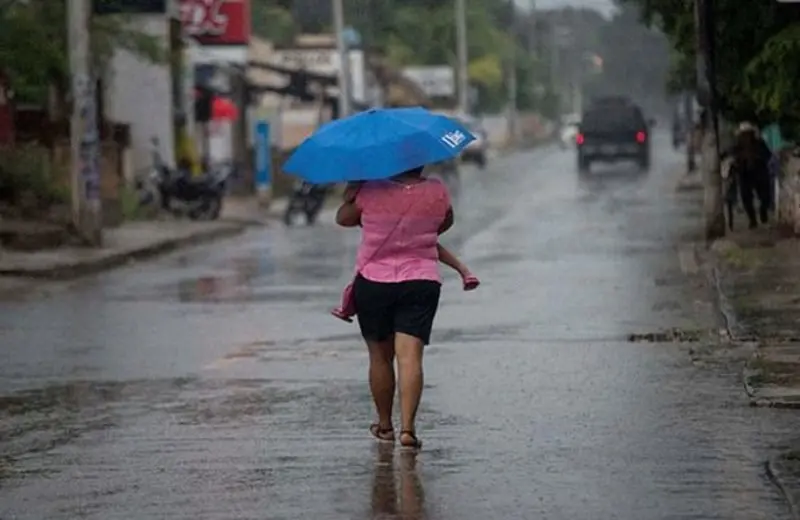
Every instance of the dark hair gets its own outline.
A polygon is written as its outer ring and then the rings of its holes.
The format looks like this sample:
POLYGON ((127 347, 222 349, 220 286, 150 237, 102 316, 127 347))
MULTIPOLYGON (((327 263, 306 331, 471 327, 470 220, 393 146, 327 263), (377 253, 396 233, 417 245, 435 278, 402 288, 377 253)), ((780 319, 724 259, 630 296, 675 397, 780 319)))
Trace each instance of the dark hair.
POLYGON ((415 168, 407 170, 398 175, 401 176, 406 176, 413 177, 420 176, 424 170, 425 166, 420 166, 415 168))

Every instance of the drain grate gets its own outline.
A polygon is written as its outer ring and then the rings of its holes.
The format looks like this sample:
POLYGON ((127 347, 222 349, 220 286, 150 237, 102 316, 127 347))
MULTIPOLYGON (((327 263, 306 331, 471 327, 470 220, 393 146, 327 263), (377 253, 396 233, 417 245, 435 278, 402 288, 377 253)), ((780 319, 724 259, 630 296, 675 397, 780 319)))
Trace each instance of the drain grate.
POLYGON ((627 336, 628 342, 667 343, 696 343, 709 336, 707 330, 690 330, 675 328, 660 331, 641 333, 632 333, 627 336))

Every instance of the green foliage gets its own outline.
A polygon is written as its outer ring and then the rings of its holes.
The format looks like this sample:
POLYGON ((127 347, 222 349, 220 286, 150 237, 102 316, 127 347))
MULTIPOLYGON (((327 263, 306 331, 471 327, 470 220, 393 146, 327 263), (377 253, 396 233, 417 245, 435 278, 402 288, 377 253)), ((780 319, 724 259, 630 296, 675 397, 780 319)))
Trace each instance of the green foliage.
MULTIPOLYGON (((345 2, 347 23, 359 31, 366 46, 384 54, 390 63, 399 67, 411 65, 456 65, 456 31, 453 0, 354 0, 345 2)), ((483 108, 502 107, 506 97, 504 76, 515 43, 514 34, 509 31, 511 17, 510 2, 506 0, 467 0, 467 21, 469 36, 470 78, 479 91, 483 108)), ((284 0, 253 0, 253 28, 256 34, 278 43, 289 43, 297 33, 320 31, 327 23, 318 16, 311 14, 293 17, 291 3, 284 0)), ((517 54, 530 62, 533 58, 518 41, 517 54)), ((528 76, 527 65, 517 70, 519 78, 528 76)), ((310 0, 301 4, 309 8, 315 3, 310 0)))
MULTIPOLYGON (((24 102, 43 103, 49 86, 55 84, 65 89, 68 85, 68 52, 65 5, 64 0, 0 0, 0 69, 4 69, 9 75, 18 100, 24 102)), ((164 62, 166 58, 165 49, 158 39, 130 28, 127 17, 121 16, 94 17, 91 24, 91 35, 92 55, 96 69, 101 72, 116 49, 125 49, 153 62, 164 62)))
MULTIPOLYGON (((714 36, 717 51, 716 80, 724 116, 731 120, 751 119, 762 122, 777 121, 786 129, 800 126, 800 99, 797 95, 797 79, 800 69, 800 14, 794 5, 772 1, 746 2, 739 0, 715 0, 716 32, 714 36)), ((672 86, 684 86, 695 78, 689 71, 695 60, 695 43, 694 2, 690 0, 622 0, 643 7, 645 20, 656 25, 665 32, 679 57, 673 61, 672 86)))
POLYGON ((295 23, 290 9, 279 4, 268 0, 255 0, 252 4, 252 28, 255 35, 259 36, 279 45, 288 45, 292 43, 298 31, 298 27, 295 23))
POLYGON ((747 66, 745 70, 744 86, 763 115, 774 120, 787 119, 800 121, 800 105, 797 101, 797 87, 800 76, 800 24, 790 26, 769 39, 761 51, 747 66), (771 81, 763 81, 766 76, 771 81))
POLYGON ((55 204, 63 203, 68 200, 68 187, 58 185, 57 179, 67 177, 58 175, 53 168, 48 151, 41 147, 31 145, 4 148, 0 148, 0 203, 7 206, 18 208, 24 207, 31 211, 42 211, 55 204))

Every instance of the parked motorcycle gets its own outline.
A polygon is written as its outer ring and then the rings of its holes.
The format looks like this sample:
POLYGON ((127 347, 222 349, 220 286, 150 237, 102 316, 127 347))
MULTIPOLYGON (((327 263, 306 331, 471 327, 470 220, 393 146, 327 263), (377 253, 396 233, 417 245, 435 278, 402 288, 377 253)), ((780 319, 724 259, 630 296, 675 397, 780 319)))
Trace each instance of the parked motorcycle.
POLYGON ((139 192, 139 201, 141 205, 159 204, 162 210, 180 216, 186 216, 194 220, 216 220, 221 214, 227 183, 233 172, 232 166, 228 164, 213 167, 199 177, 193 177, 190 171, 170 168, 162 159, 157 149, 158 142, 154 140, 153 165, 147 178, 140 180, 137 187, 139 192))
POLYGON ((300 214, 304 215, 308 225, 313 225, 320 213, 323 207, 327 196, 331 190, 330 186, 311 184, 301 180, 297 180, 294 185, 284 215, 284 222, 288 227, 294 223, 295 215, 300 214))

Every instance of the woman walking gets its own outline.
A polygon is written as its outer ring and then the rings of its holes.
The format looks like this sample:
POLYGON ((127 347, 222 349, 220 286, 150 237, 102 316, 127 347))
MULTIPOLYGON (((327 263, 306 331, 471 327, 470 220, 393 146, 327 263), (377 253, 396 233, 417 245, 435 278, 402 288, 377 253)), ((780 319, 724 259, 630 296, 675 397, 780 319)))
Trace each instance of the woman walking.
POLYGON ((729 155, 733 158, 733 167, 738 185, 741 199, 749 221, 749 226, 752 230, 758 226, 758 216, 762 224, 767 224, 772 203, 770 199, 771 189, 770 163, 772 158, 772 154, 768 146, 760 136, 756 127, 749 123, 741 123, 736 136, 736 141, 729 155), (757 215, 754 200, 757 196, 759 203, 759 210, 757 215))
POLYGON ((393 442, 395 438, 392 413, 396 383, 399 383, 401 418, 399 441, 403 447, 418 448, 422 446, 416 434, 416 416, 423 388, 423 351, 429 340, 440 297, 441 280, 439 270, 438 237, 453 225, 454 219, 450 198, 445 186, 440 181, 423 178, 421 166, 386 180, 366 182, 341 205, 337 212, 336 222, 343 227, 362 226, 362 238, 356 261, 358 272, 353 287, 355 306, 361 332, 369 351, 369 382, 378 417, 377 422, 370 427, 370 433, 379 440, 393 442), (397 378, 393 365, 397 358, 397 378))

